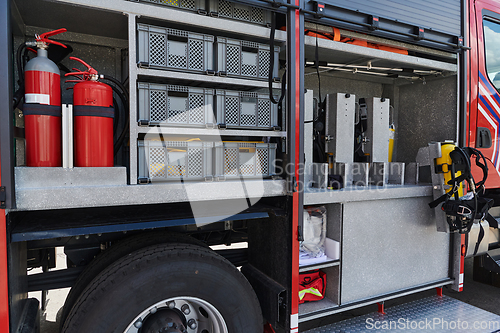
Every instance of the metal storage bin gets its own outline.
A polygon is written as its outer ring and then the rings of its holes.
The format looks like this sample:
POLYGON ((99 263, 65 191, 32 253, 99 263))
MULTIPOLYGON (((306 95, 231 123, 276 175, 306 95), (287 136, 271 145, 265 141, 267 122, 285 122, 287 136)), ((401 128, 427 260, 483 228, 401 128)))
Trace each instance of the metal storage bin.
POLYGON ((189 10, 201 13, 206 13, 206 9, 205 0, 130 0, 135 1, 157 4, 189 10))
POLYGON ((214 90, 210 89, 182 86, 161 84, 143 83, 138 83, 138 123, 143 126, 152 125, 182 126, 195 127, 214 127, 214 90))
POLYGON ((275 175, 276 144, 272 143, 227 142, 215 142, 215 149, 216 173, 215 175, 217 180, 222 180, 226 179, 239 178, 267 177, 275 175))
POLYGON ((213 53, 214 36, 185 31, 142 24, 137 24, 138 34, 138 65, 144 67, 160 69, 178 70, 199 73, 214 74, 213 53))
POLYGON ((138 143, 139 156, 138 171, 139 183, 176 180, 213 180, 213 170, 212 166, 213 156, 213 142, 191 141, 170 141, 140 140, 138 143))
POLYGON ((210 15, 213 15, 225 18, 229 18, 242 21, 264 25, 271 25, 271 12, 260 8, 233 2, 222 0, 210 0, 209 7, 210 15))
POLYGON ((267 129, 278 129, 277 112, 277 105, 270 102, 269 94, 262 94, 251 92, 243 92, 223 90, 216 90, 217 122, 220 125, 224 125, 228 128, 267 129))
POLYGON ((267 80, 269 75, 270 57, 274 55, 274 62, 273 77, 279 79, 278 75, 279 65, 279 54, 280 48, 276 46, 271 54, 269 45, 252 42, 233 39, 222 37, 216 37, 217 57, 217 70, 219 75, 224 76, 249 78, 262 79, 267 80))

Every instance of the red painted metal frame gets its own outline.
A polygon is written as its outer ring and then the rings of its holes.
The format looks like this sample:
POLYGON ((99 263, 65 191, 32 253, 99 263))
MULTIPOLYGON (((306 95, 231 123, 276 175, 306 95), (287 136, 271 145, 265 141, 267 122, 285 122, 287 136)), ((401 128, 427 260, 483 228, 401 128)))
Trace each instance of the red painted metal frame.
MULTIPOLYGON (((7 231, 5 210, 0 209, 0 333, 9 333, 9 303, 8 280, 7 236, 6 231, 7 231)), ((1 179, 1 171, 0 174, 0 185, 2 184, 1 179)), ((1 160, 0 162, 0 170, 1 168, 1 160)))
MULTIPOLYGON (((293 194, 293 213, 292 228, 293 232, 292 249, 292 270, 291 311, 292 319, 295 315, 298 324, 299 298, 298 294, 299 282, 299 237, 298 233, 300 213, 300 207, 301 203, 299 198, 301 189, 299 185, 301 180, 300 177, 300 138, 302 125, 300 121, 300 102, 301 98, 300 85, 300 65, 301 67, 299 50, 301 49, 299 34, 300 36, 300 10, 294 10, 295 30, 295 39, 294 43, 295 51, 295 98, 294 119, 295 133, 294 142, 295 146, 294 163, 294 173, 296 181, 295 188, 293 194)), ((292 323, 291 328, 291 332, 298 332, 298 328, 292 323)), ((295 5, 300 6, 300 0, 295 0, 295 5)))
MULTIPOLYGON (((500 135, 500 112, 494 110, 500 106, 500 96, 488 78, 486 68, 484 39, 483 28, 483 10, 488 10, 500 14, 500 5, 497 1, 483 0, 470 0, 469 4, 470 22, 469 26, 470 28, 469 39, 471 48, 469 58, 469 97, 468 101, 469 107, 468 113, 469 121, 469 136, 468 145, 475 148, 476 142, 477 128, 482 127, 489 128, 492 134, 493 143, 492 147, 481 150, 488 160, 488 164, 489 172, 486 187, 490 189, 495 188, 500 188, 500 171, 500 167, 494 167, 499 165, 500 135)), ((473 174, 476 179, 482 179, 482 171, 477 167, 473 167, 473 174)))

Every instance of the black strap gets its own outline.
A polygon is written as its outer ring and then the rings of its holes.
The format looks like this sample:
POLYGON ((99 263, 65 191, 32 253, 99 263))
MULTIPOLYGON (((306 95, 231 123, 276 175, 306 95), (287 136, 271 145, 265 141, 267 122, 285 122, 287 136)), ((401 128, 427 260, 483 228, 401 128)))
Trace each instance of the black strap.
POLYGON ((475 246, 474 253, 473 255, 475 256, 477 253, 479 249, 480 244, 483 239, 485 235, 484 229, 483 228, 481 224, 479 224, 480 229, 478 239, 475 246))
POLYGON ((62 107, 60 106, 45 105, 41 104, 29 103, 24 103, 23 106, 22 111, 23 109, 23 115, 27 116, 28 115, 42 115, 60 117, 62 116, 62 107))
POLYGON ((103 117, 114 118, 114 108, 112 107, 90 106, 76 105, 75 104, 73 114, 74 112, 74 116, 82 116, 103 117))

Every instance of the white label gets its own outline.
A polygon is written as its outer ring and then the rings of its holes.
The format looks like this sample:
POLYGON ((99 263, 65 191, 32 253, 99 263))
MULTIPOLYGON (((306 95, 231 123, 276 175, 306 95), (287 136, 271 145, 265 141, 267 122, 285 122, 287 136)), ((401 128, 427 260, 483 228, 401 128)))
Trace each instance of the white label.
POLYGON ((32 94, 28 93, 26 94, 25 95, 25 103, 35 103, 39 104, 50 105, 50 95, 46 94, 32 94))

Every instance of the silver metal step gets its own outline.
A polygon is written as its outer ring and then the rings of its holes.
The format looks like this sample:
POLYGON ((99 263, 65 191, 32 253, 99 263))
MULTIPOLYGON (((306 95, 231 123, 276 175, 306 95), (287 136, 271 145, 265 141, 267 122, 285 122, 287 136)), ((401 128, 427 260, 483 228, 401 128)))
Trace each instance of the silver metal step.
POLYGON ((363 332, 450 332, 458 333, 481 332, 487 333, 500 332, 500 316, 481 309, 447 296, 435 296, 426 298, 385 309, 385 315, 376 312, 342 321, 315 329, 309 330, 303 333, 340 333, 363 332))

